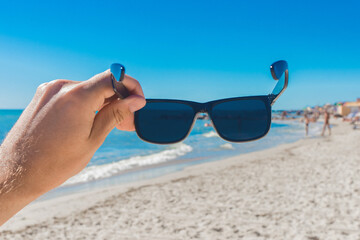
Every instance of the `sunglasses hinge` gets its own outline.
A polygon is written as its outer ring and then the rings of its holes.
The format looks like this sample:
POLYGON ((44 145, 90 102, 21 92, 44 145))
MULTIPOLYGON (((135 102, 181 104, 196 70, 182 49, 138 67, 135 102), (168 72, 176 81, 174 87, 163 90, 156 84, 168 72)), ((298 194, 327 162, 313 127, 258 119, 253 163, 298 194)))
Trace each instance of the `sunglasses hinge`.
POLYGON ((268 98, 271 106, 272 105, 274 104, 276 99, 276 95, 272 94, 270 94, 269 93, 268 98))

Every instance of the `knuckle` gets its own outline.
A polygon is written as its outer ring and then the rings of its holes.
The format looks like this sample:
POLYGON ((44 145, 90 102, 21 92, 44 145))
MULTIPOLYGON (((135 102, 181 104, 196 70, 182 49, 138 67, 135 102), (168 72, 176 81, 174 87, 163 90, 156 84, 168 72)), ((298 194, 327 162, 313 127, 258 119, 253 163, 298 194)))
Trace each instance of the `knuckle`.
POLYGON ((47 82, 40 84, 38 87, 38 89, 41 89, 47 86, 48 84, 48 82, 47 82))
POLYGON ((50 94, 51 93, 56 94, 61 88, 61 84, 60 86, 61 80, 53 80, 49 82, 44 85, 43 90, 45 93, 46 95, 46 93, 50 94))
POLYGON ((72 91, 72 89, 75 87, 71 85, 72 81, 62 79, 58 79, 53 81, 52 80, 49 84, 51 89, 54 93, 59 93, 60 96, 66 96, 71 95, 72 91))
POLYGON ((132 78, 134 82, 135 85, 140 86, 140 82, 137 80, 133 78, 132 78))
POLYGON ((140 82, 137 80, 133 78, 132 81, 133 79, 134 84, 136 87, 137 88, 141 88, 140 82))
POLYGON ((134 78, 130 76, 126 75, 127 80, 133 84, 131 85, 140 85, 139 81, 134 78))
POLYGON ((48 88, 53 90, 57 92, 63 89, 64 89, 64 86, 67 90, 67 86, 73 85, 71 84, 75 82, 74 81, 62 79, 57 79, 52 81, 47 84, 48 88))
POLYGON ((73 81, 61 79, 57 79, 55 80, 51 80, 53 81, 43 83, 38 86, 37 90, 40 91, 46 91, 57 92, 61 90, 65 85, 70 83, 73 81))
POLYGON ((112 110, 113 116, 114 118, 117 124, 117 125, 121 125, 124 121, 125 120, 127 115, 126 111, 122 110, 118 108, 113 108, 113 112, 112 110))
POLYGON ((55 79, 57 80, 53 80, 48 83, 48 86, 53 86, 58 82, 62 80, 60 79, 55 79))
POLYGON ((37 88, 37 92, 39 93, 43 92, 46 88, 46 87, 48 84, 48 82, 47 82, 40 84, 37 88))
POLYGON ((56 80, 56 82, 54 82, 54 88, 52 89, 57 95, 57 100, 58 106, 67 111, 78 109, 78 108, 82 102, 81 99, 81 95, 79 91, 79 88, 75 85, 70 84, 72 85, 64 86, 70 82, 66 80, 56 80))
POLYGON ((57 79, 52 81, 48 84, 55 88, 60 88, 66 84, 67 82, 68 84, 68 81, 63 79, 57 79))

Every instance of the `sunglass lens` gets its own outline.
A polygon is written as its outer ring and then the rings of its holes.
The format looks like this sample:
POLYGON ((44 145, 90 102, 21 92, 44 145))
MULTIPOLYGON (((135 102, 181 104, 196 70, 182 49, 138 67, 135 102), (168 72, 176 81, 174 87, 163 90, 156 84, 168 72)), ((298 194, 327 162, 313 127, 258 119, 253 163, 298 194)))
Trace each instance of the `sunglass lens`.
POLYGON ((251 99, 249 100, 235 100, 218 103, 212 109, 210 114, 215 127, 217 130, 220 136, 227 140, 237 142, 255 140, 265 135, 269 131, 271 120, 271 109, 268 103, 259 99, 251 99))
POLYGON ((175 102, 150 102, 148 101, 145 107, 135 113, 135 124, 138 135, 144 140, 154 143, 166 144, 178 142, 184 139, 187 135, 191 127, 195 114, 193 108, 186 104, 175 102))

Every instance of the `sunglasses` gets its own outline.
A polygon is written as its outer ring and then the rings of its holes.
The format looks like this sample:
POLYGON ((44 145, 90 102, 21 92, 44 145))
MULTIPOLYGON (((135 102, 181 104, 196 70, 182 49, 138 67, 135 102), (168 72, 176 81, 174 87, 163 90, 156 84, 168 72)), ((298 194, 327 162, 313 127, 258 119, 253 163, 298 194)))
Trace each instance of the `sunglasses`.
POLYGON ((227 141, 234 142, 245 142, 259 139, 266 135, 270 129, 271 121, 271 107, 285 90, 287 88, 289 76, 287 62, 282 60, 274 63, 270 67, 272 78, 278 81, 271 94, 259 96, 240 97, 217 100, 204 103, 200 103, 191 101, 164 99, 147 99, 145 107, 135 113, 135 126, 138 136, 143 140, 151 143, 162 144, 171 144, 179 142, 183 140, 189 135, 197 117, 200 114, 207 113, 212 123, 212 125, 220 137, 227 141))

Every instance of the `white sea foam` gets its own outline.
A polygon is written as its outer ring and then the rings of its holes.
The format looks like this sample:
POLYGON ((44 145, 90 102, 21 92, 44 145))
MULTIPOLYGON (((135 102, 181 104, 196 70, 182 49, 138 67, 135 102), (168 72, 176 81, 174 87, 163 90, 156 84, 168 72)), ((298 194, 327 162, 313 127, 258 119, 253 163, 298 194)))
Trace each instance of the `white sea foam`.
POLYGON ((227 149, 231 149, 231 150, 235 149, 232 144, 228 143, 224 143, 226 144, 220 145, 220 148, 227 149))
POLYGON ((107 164, 101 165, 91 166, 86 168, 78 174, 67 181, 62 186, 92 181, 109 177, 116 175, 126 170, 132 169, 138 167, 146 166, 169 161, 175 159, 180 156, 183 156, 194 149, 192 147, 183 143, 179 143, 174 145, 167 149, 160 152, 148 155, 131 157, 131 158, 107 164))
MULTIPOLYGON (((304 122, 296 121, 289 121, 275 120, 272 122, 280 124, 286 124, 291 126, 290 128, 286 128, 286 130, 282 131, 281 132, 281 136, 283 139, 288 137, 292 137, 295 135, 301 136, 301 137, 305 136, 305 124, 304 122)), ((323 126, 323 121, 319 121, 314 123, 310 122, 309 126, 309 130, 308 137, 316 137, 321 135, 322 130, 323 126)))
POLYGON ((216 137, 219 135, 214 131, 209 131, 211 132, 207 132, 203 134, 203 136, 208 138, 212 137, 216 137))
POLYGON ((309 126, 309 135, 312 136, 317 136, 321 135, 322 130, 323 126, 323 122, 319 122, 315 123, 310 123, 309 126))

